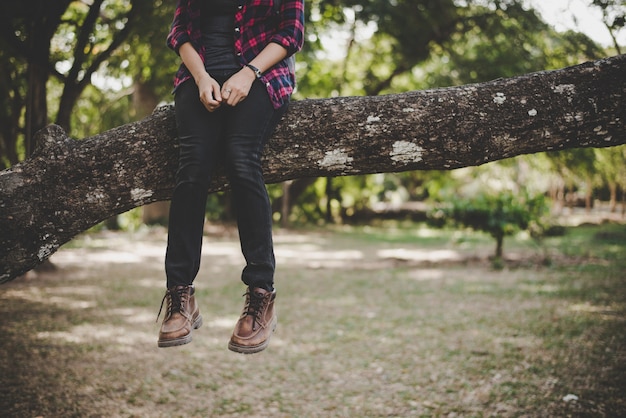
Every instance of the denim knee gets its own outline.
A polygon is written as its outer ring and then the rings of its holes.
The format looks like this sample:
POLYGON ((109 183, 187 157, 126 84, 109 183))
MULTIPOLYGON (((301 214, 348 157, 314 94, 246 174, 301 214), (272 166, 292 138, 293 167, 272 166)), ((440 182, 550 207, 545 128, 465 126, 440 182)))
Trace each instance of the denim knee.
POLYGON ((208 188, 210 181, 210 175, 205 168, 198 164, 189 164, 185 165, 181 165, 176 175, 176 186, 184 184, 188 184, 194 186, 208 188))

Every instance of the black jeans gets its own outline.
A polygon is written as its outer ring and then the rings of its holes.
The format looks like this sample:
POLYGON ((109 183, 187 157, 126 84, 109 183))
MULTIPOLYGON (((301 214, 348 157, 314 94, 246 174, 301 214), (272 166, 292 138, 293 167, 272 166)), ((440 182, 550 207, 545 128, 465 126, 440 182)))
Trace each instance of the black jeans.
MULTIPOLYGON (((189 80, 178 87, 175 96, 176 120, 180 146, 179 166, 170 209, 169 228, 165 265, 168 287, 192 284, 200 267, 202 240, 208 186, 218 164, 224 164, 232 192, 232 202, 236 215, 242 252, 246 261, 241 278, 248 286, 273 290, 275 264, 272 236, 272 218, 271 207, 264 181, 260 159, 264 146, 288 106, 274 110, 264 85, 258 80, 254 82, 246 99, 233 107, 224 104, 214 112, 208 112, 199 99, 199 94, 195 81, 189 80)), ((222 85, 230 75, 211 75, 222 85)))

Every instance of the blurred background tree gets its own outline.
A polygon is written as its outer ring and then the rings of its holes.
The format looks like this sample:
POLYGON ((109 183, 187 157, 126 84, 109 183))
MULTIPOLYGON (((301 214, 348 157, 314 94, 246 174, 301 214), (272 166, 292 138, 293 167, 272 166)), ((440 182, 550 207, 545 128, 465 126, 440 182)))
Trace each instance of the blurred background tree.
POLYGON ((33 137, 34 133, 52 121, 73 133, 72 126, 74 110, 80 97, 92 83, 97 71, 128 38, 140 16, 148 14, 150 1, 144 0, 125 1, 121 0, 112 1, 96 0, 89 2, 62 0, 26 0, 16 3, 4 2, 0 8, 1 42, 4 50, 2 65, 11 78, 7 83, 12 86, 18 86, 26 81, 22 90, 13 89, 9 120, 16 125, 6 131, 14 135, 3 139, 2 143, 13 146, 2 159, 3 166, 16 163, 15 159, 25 158, 34 148, 33 137))
POLYGON ((504 238, 521 231, 527 231, 532 234, 540 234, 545 227, 543 223, 547 208, 543 194, 532 195, 525 191, 515 191, 510 190, 496 191, 483 188, 466 197, 455 198, 448 206, 439 209, 435 217, 442 225, 449 224, 469 228, 487 233, 496 241, 495 251, 493 257, 495 263, 499 263, 503 256, 503 250, 504 238))
POLYGON ((590 3, 595 7, 601 9, 602 13, 602 22, 606 27, 612 40, 613 47, 617 54, 622 54, 622 45, 619 44, 618 37, 619 33, 623 30, 626 25, 626 5, 623 0, 594 0, 590 3))
MULTIPOLYGON (((373 95, 459 85, 563 67, 620 53, 626 6, 620 0, 588 0, 589 9, 599 11, 613 44, 604 48, 578 31, 557 32, 524 0, 306 0, 306 44, 297 59, 298 87, 294 99, 357 95, 373 95)), ((180 61, 164 44, 177 2, 160 0, 24 0, 0 5, 0 169, 16 164, 31 153, 33 133, 52 121, 62 126, 74 137, 81 138, 145 117, 160 103, 171 102, 172 77, 180 61)), ((551 198, 555 212, 583 201, 590 211, 595 198, 609 200, 611 210, 616 210, 619 200, 625 200, 624 146, 609 149, 564 151, 524 156, 463 171, 464 176, 454 172, 411 172, 335 178, 303 179, 270 187, 276 218, 284 225, 295 223, 353 222, 372 219, 395 207, 409 207, 423 215, 431 203, 454 198, 456 192, 479 178, 509 176, 513 184, 523 181, 526 187, 551 198)), ((210 220, 229 220, 228 193, 210 195, 206 214, 210 220)), ((139 224, 143 218, 135 213, 126 215, 122 226, 139 224)), ((149 219, 166 219, 166 203, 149 219)))

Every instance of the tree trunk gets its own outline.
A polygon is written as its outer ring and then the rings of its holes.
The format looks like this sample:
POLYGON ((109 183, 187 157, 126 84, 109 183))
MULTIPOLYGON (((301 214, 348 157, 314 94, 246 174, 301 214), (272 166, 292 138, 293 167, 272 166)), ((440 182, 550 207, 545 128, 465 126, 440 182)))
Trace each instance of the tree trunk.
POLYGON ((287 197, 287 203, 284 202, 284 196, 282 196, 272 200, 272 212, 281 211, 281 218, 285 216, 289 217, 297 200, 310 185, 314 184, 317 179, 315 178, 299 178, 288 182, 288 184, 282 188, 288 187, 287 197))
POLYGON ((281 211, 280 209, 281 217, 281 227, 286 228, 290 227, 290 221, 289 219, 291 204, 290 188, 293 181, 292 180, 288 180, 284 182, 283 181, 282 186, 283 194, 280 200, 281 202, 281 211))
POLYGON ((610 198, 609 199, 609 209, 610 213, 615 213, 617 206, 617 185, 616 181, 612 180, 609 183, 610 198))
POLYGON ((587 176, 585 181, 586 185, 585 196, 585 211, 587 214, 591 213, 592 208, 593 204, 593 182, 591 178, 591 176, 587 176))
POLYGON ((84 85, 72 82, 67 82, 64 86, 55 123, 61 127, 67 132, 71 132, 71 117, 74 111, 75 106, 85 87, 84 85))
POLYGON ((494 236, 495 240, 496 240, 495 259, 497 260, 501 260, 503 255, 503 250, 504 234, 502 233, 494 236))
POLYGON ((47 62, 32 61, 28 65, 28 89, 25 110, 25 139, 26 155, 31 155, 35 148, 35 133, 45 127, 48 122, 48 117, 46 91, 46 86, 48 79, 48 75, 47 62))
POLYGON ((325 194, 326 198, 325 219, 325 223, 329 224, 333 223, 332 204, 332 200, 334 195, 333 190, 333 177, 327 175, 326 180, 325 194))
MULTIPOLYGON (((152 86, 141 81, 137 78, 134 83, 132 97, 132 108, 135 114, 134 119, 144 118, 150 115, 153 110, 158 106, 159 99, 152 86)), ((169 218, 169 213, 170 205, 168 201, 159 201, 142 206, 142 222, 147 225, 159 224, 162 225, 167 225, 169 218)))
MULTIPOLYGON (((537 73, 479 84, 375 97, 348 97, 294 102, 267 146, 263 161, 266 182, 276 182, 304 177, 350 175, 413 170, 446 169, 477 165, 522 154, 578 147, 607 147, 626 143, 626 56, 619 56, 556 71, 537 73)), ((177 164, 177 146, 173 108, 167 105, 141 121, 122 126, 84 140, 69 139, 59 126, 50 126, 39 133, 36 151, 31 158, 0 173, 0 282, 11 280, 45 260, 62 245, 84 230, 111 216, 141 205, 170 198, 177 164)), ((213 191, 227 187, 225 176, 219 174, 209 188, 213 191)))

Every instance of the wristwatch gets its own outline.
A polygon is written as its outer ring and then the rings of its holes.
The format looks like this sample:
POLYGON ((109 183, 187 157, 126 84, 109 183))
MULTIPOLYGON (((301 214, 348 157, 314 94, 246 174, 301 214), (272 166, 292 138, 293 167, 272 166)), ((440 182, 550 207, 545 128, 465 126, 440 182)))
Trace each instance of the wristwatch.
POLYGON ((262 73, 261 72, 258 68, 251 64, 246 64, 245 66, 251 69, 255 74, 257 79, 259 79, 262 77, 262 73))

